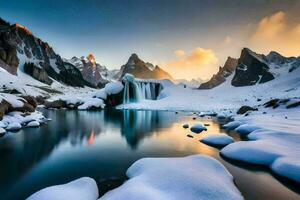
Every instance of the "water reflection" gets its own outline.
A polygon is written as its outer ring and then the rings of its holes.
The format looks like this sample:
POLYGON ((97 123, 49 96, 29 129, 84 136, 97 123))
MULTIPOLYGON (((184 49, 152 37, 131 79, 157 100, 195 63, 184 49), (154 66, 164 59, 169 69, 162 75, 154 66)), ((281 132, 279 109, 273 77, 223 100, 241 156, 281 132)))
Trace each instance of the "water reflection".
MULTIPOLYGON (((105 180, 124 180, 127 168, 134 162, 142 157, 175 156, 184 156, 194 154, 206 154, 221 160, 233 174, 237 174, 238 182, 247 189, 249 184, 247 180, 257 180, 253 190, 263 192, 261 188, 268 184, 276 188, 276 192, 271 192, 273 199, 278 199, 285 197, 292 199, 296 196, 274 180, 270 174, 247 171, 242 168, 236 167, 222 160, 219 156, 218 150, 200 143, 199 139, 208 134, 223 132, 218 122, 207 118, 199 118, 195 120, 186 113, 181 113, 152 111, 108 110, 95 112, 81 111, 45 110, 45 114, 54 120, 39 128, 33 128, 24 129, 16 133, 8 134, 0 139, 0 155, 1 159, 0 172, 0 199, 23 199, 39 189, 52 185, 64 183, 83 176, 91 176, 98 182, 105 180), (182 129, 182 124, 200 122, 209 124, 208 131, 200 134, 193 134, 187 129, 182 129), (189 133, 194 135, 194 139, 185 136, 189 133)), ((237 134, 228 133, 238 140, 237 134)))

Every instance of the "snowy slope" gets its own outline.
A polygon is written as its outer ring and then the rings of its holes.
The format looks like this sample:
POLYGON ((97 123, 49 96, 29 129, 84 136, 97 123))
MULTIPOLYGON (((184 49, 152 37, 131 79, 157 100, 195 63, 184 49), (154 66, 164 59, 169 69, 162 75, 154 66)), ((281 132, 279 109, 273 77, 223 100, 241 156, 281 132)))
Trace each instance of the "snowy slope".
POLYGON ((165 86, 160 95, 160 99, 155 101, 147 100, 137 103, 133 103, 119 106, 119 108, 144 109, 171 110, 203 111, 211 111, 213 110, 218 111, 224 109, 236 109, 243 105, 253 106, 258 104, 257 99, 262 99, 262 101, 266 101, 272 98, 287 98, 300 97, 300 70, 299 68, 290 73, 286 74, 268 82, 251 86, 237 87, 231 85, 232 74, 224 83, 217 87, 210 90, 193 90, 188 88, 184 88, 173 85, 165 86))

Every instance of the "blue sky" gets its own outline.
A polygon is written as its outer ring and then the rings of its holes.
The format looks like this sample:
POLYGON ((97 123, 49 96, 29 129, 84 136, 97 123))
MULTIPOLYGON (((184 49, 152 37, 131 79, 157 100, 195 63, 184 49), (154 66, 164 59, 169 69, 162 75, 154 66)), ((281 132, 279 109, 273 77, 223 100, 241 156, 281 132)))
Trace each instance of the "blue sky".
POLYGON ((262 18, 279 11, 289 12, 293 21, 300 20, 296 10, 300 10, 299 1, 251 0, 234 0, 230 1, 220 0, 115 0, 87 0, 83 1, 75 0, 50 0, 46 1, 30 0, 0 0, 0 17, 12 23, 18 22, 30 29, 35 35, 46 41, 63 57, 81 56, 93 53, 99 63, 114 68, 118 68, 126 62, 131 53, 135 52, 146 61, 157 63, 166 63, 175 58, 174 51, 181 49, 188 52, 198 47, 213 50, 218 58, 218 64, 222 64, 227 56, 238 56, 242 43, 223 47, 219 46, 225 39, 231 40, 236 39, 241 40, 248 35, 244 29, 248 25, 259 23, 262 18))

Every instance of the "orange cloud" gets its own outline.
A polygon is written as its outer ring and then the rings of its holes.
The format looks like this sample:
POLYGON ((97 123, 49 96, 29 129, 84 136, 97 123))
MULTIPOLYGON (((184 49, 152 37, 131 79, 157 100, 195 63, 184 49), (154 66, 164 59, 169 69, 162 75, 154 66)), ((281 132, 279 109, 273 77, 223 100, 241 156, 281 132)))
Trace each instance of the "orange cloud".
POLYGON ((254 33, 250 39, 250 43, 259 51, 266 53, 272 50, 277 51, 287 56, 296 56, 300 55, 300 22, 294 23, 289 22, 285 12, 280 11, 270 16, 264 17, 259 23, 257 28, 254 33))
POLYGON ((191 79, 196 78, 209 79, 216 71, 218 67, 218 59, 212 49, 205 49, 198 47, 194 49, 191 52, 187 53, 182 50, 178 50, 173 53, 178 57, 176 59, 168 61, 167 63, 163 63, 162 65, 174 78, 179 79, 191 79))
POLYGON ((186 52, 185 54, 185 51, 181 50, 177 50, 173 52, 175 53, 174 54, 179 57, 185 56, 186 52))

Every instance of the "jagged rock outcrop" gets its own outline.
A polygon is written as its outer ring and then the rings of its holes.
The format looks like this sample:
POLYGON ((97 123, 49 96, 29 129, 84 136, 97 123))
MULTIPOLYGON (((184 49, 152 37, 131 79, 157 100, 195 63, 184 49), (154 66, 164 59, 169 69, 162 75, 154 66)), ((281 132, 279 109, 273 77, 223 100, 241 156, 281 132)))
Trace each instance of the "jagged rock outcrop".
POLYGON ((127 63, 121 67, 121 69, 118 75, 120 80, 121 80, 124 75, 128 73, 128 74, 132 74, 134 77, 142 79, 158 79, 156 80, 166 79, 173 80, 172 76, 158 66, 154 66, 154 65, 150 63, 146 63, 140 59, 137 55, 138 54, 132 54, 129 59, 127 63))
POLYGON ((265 60, 263 55, 256 54, 256 53, 247 48, 244 48, 241 53, 236 70, 235 69, 235 74, 231 82, 232 85, 237 87, 240 86, 247 86, 266 82, 271 80, 274 79, 274 75, 269 71, 269 66, 267 62, 265 60))
POLYGON ((210 89, 215 87, 226 81, 226 78, 232 74, 236 68, 237 64, 238 64, 238 60, 234 58, 228 57, 223 67, 220 67, 218 73, 214 75, 213 76, 209 81, 201 84, 199 88, 200 89, 210 89))
POLYGON ((82 56, 81 58, 73 57, 70 59, 64 59, 65 63, 69 63, 75 66, 81 73, 85 81, 92 85, 93 87, 97 87, 101 88, 107 83, 111 81, 110 77, 109 76, 109 70, 107 70, 105 66, 102 66, 96 62, 96 60, 93 54, 89 54, 86 58, 82 56))
POLYGON ((72 86, 84 86, 85 82, 82 77, 81 74, 76 72, 76 67, 66 67, 60 56, 54 52, 54 51, 47 43, 36 37, 25 27, 17 23, 12 25, 11 25, 0 18, 0 58, 6 65, 1 65, 9 72, 16 75, 18 67, 24 71, 23 67, 25 63, 33 63, 33 65, 27 66, 27 71, 32 72, 33 77, 46 83, 50 83, 50 77, 54 79, 65 83, 72 86), (33 67, 35 68, 29 71, 28 67, 33 67))

